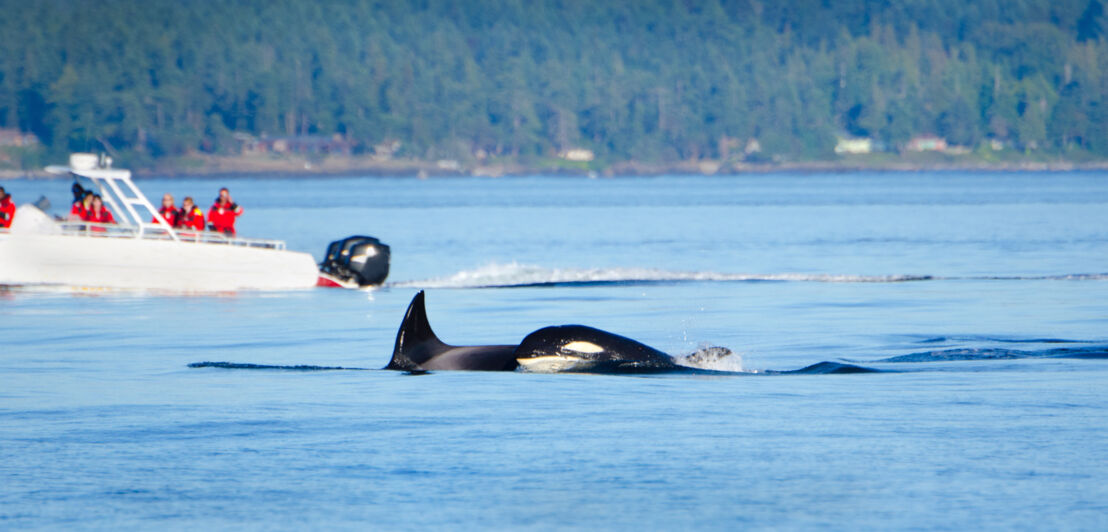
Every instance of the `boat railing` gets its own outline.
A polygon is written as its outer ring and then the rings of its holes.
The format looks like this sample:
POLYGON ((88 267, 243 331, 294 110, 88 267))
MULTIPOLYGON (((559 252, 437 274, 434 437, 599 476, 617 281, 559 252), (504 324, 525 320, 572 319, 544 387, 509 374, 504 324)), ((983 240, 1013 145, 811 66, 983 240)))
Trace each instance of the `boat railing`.
MULTIPOLYGON (((156 224, 144 224, 140 226, 125 224, 109 224, 80 221, 67 221, 59 223, 62 235, 101 238, 120 238, 148 240, 174 241, 174 236, 166 228, 156 224)), ((178 229, 174 231, 177 241, 189 243, 224 244, 235 246, 281 250, 285 250, 285 242, 278 240, 235 237, 216 232, 197 230, 178 229)))

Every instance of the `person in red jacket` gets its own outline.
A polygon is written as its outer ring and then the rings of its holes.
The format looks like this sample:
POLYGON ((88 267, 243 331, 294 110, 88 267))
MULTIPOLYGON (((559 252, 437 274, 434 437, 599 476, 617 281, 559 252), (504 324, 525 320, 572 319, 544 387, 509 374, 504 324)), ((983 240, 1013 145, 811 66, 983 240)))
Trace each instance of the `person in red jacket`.
POLYGON ((10 194, 7 194, 4 188, 0 186, 0 228, 6 228, 10 227, 15 214, 15 206, 11 199, 10 194))
POLYGON ((235 236, 235 229, 234 225, 237 217, 242 214, 243 208, 234 203, 227 188, 221 188, 217 199, 209 211, 208 216, 209 229, 230 236, 235 236))
MULTIPOLYGON (((165 194, 163 197, 163 202, 159 212, 169 225, 171 227, 177 227, 180 214, 180 212, 175 205, 174 197, 170 194, 165 194)), ((158 220, 154 217, 150 222, 155 222, 158 220)))
POLYGON ((84 220, 89 210, 90 210, 93 197, 93 192, 89 191, 84 191, 79 200, 75 201, 72 206, 69 218, 71 220, 84 220))
POLYGON ((205 226, 205 220, 203 212, 199 207, 195 205, 192 197, 185 197, 178 217, 178 227, 185 229, 192 229, 202 231, 205 226))
MULTIPOLYGON (((84 221, 105 224, 115 224, 114 218, 110 211, 103 204, 101 196, 97 194, 93 196, 90 210, 86 214, 84 221)), ((102 232, 106 230, 102 227, 92 227, 92 231, 102 232)))

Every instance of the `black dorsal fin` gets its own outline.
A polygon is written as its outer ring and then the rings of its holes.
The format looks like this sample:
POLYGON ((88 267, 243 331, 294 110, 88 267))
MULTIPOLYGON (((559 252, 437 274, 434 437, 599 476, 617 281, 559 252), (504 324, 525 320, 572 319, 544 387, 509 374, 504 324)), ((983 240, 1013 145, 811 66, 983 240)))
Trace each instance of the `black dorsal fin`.
POLYGON ((384 369, 411 371, 417 371, 422 370, 421 365, 436 355, 450 349, 450 346, 440 341, 431 328, 426 314, 424 291, 420 290, 413 298, 406 312, 397 334, 392 357, 388 365, 384 369))

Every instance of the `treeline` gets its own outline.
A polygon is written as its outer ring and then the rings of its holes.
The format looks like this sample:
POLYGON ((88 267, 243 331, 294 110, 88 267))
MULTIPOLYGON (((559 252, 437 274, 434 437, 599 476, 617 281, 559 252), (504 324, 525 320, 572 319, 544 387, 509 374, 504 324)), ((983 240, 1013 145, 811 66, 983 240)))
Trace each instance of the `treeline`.
POLYGON ((588 148, 605 160, 668 161, 732 157, 755 138, 765 154, 795 159, 830 158, 838 136, 870 137, 895 150, 917 134, 934 134, 968 148, 998 142, 1022 150, 1108 156, 1108 47, 1103 6, 1098 0, 639 0, 623 2, 588 0, 320 0, 233 0, 185 2, 169 0, 0 0, 0 126, 34 133, 53 152, 110 148, 138 160, 200 152, 233 153, 239 149, 235 133, 273 136, 342 134, 361 153, 385 142, 399 141, 404 157, 469 159, 476 153, 521 159, 549 156, 568 148, 588 148))

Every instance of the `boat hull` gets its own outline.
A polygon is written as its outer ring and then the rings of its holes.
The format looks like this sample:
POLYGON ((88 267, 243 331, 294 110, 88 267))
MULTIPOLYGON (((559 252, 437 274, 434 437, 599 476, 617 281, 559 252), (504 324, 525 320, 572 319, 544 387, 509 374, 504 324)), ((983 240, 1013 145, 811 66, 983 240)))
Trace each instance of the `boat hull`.
POLYGON ((319 273, 311 255, 292 251, 241 246, 228 243, 180 242, 168 240, 37 234, 0 234, 0 285, 37 285, 181 291, 279 290, 315 287, 319 273))
POLYGON ((324 272, 319 271, 316 286, 320 287, 329 288, 357 289, 364 288, 364 287, 355 282, 342 279, 328 274, 324 272))

